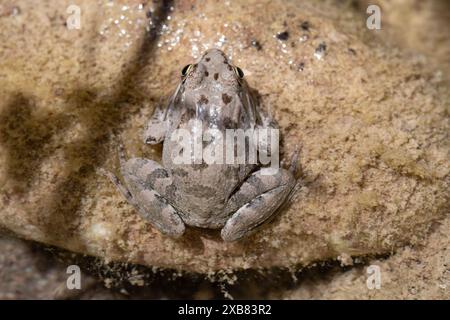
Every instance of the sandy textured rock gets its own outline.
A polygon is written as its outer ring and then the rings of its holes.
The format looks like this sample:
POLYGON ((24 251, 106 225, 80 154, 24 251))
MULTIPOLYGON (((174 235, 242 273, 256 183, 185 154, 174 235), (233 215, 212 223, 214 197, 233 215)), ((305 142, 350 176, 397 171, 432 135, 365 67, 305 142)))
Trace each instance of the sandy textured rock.
MULTIPOLYGON (((448 70, 450 66, 450 62, 448 58, 450 54, 450 34, 448 31, 448 24, 450 20, 450 2, 443 0, 430 1, 410 0, 381 0, 376 2, 380 7, 382 14, 382 27, 384 31, 379 35, 385 37, 392 37, 393 43, 403 50, 426 55, 427 64, 441 70, 446 68, 448 70)), ((359 0, 357 10, 362 13, 365 13, 365 9, 372 2, 369 0, 359 0)))
POLYGON ((67 2, 46 1, 37 9, 26 1, 5 1, 0 14, 0 224, 22 237, 105 258, 206 273, 213 270, 278 266, 289 267, 342 256, 392 252, 406 243, 420 244, 432 224, 448 213, 448 88, 442 83, 439 73, 429 72, 426 63, 385 46, 377 36, 364 28, 364 20, 350 13, 344 5, 335 6, 305 1, 236 2, 208 1, 201 5, 188 0, 162 6, 150 3, 141 8, 138 1, 103 2, 80 1, 82 12, 82 30, 67 30, 65 23, 67 2), (139 217, 106 179, 98 174, 98 168, 117 168, 114 135, 123 139, 130 154, 159 159, 160 149, 141 145, 141 134, 145 121, 162 97, 169 94, 178 81, 181 68, 207 48, 221 47, 244 71, 251 86, 258 90, 265 105, 270 105, 283 130, 285 155, 289 155, 297 144, 304 146, 301 161, 305 185, 290 207, 269 225, 251 238, 235 244, 223 244, 217 231, 189 229, 185 237, 175 240, 164 237, 139 217), (288 31, 287 40, 279 40, 276 35, 288 31), (326 49, 324 54, 315 54, 319 46, 326 49), (309 31, 300 26, 309 21, 309 31))
POLYGON ((324 274, 315 274, 303 279, 295 288, 283 291, 274 291, 267 297, 273 299, 442 299, 446 300, 450 299, 450 251, 448 233, 450 226, 450 218, 443 220, 441 224, 436 227, 434 231, 424 243, 415 247, 407 246, 401 249, 393 256, 387 259, 372 259, 364 265, 359 264, 345 271, 336 268, 324 274), (368 273, 368 266, 377 267, 380 272, 380 287, 369 289, 367 282, 372 271, 368 273))

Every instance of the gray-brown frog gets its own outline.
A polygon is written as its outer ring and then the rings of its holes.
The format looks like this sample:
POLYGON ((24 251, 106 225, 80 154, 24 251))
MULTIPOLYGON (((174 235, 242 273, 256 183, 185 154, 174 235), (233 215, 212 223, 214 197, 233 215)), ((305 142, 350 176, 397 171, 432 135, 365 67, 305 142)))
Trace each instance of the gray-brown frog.
MULTIPOLYGON (((260 163, 229 164, 223 163, 208 164, 204 162, 187 164, 177 164, 173 158, 181 149, 179 140, 171 138, 176 129, 184 129, 190 132, 198 130, 193 120, 201 120, 203 130, 214 129, 224 132, 228 129, 243 129, 276 127, 275 123, 262 109, 250 91, 241 69, 231 64, 223 52, 217 49, 212 49, 205 52, 197 63, 188 65, 182 69, 181 81, 165 108, 156 108, 144 133, 144 142, 148 144, 157 144, 163 142, 163 151, 162 166, 153 160, 142 158, 132 158, 126 161, 122 147, 120 153, 121 171, 125 185, 112 173, 108 173, 109 177, 125 197, 135 208, 141 216, 164 234, 176 238, 180 237, 185 231, 185 225, 206 228, 222 228, 221 235, 224 241, 234 241, 250 235, 261 225, 272 217, 289 197, 297 183, 294 177, 296 157, 294 155, 290 170, 280 168, 273 174, 262 174, 260 163)), ((215 141, 203 142, 205 148, 213 146, 215 141)))

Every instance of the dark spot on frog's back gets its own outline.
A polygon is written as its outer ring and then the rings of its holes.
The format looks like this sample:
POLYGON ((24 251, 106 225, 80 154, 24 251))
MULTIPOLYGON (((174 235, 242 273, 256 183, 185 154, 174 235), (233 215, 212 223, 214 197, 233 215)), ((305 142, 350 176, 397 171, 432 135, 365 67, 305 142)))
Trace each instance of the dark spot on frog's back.
POLYGON ((233 129, 237 128, 237 122, 232 119, 228 117, 225 117, 223 120, 223 127, 226 129, 233 129))
POLYGON ((198 99, 198 104, 201 105, 206 104, 204 105, 208 104, 209 100, 208 99, 205 95, 202 94, 199 100, 198 99))
POLYGON ((214 75, 214 80, 218 80, 219 75, 220 74, 216 73, 214 75))
POLYGON ((208 58, 207 56, 205 59, 206 62, 209 62, 210 60, 209 56, 208 58))
POLYGON ((222 99, 225 105, 229 104, 232 100, 232 96, 231 98, 228 94, 224 93, 223 95, 222 93, 222 99))
POLYGON ((195 110, 194 110, 190 108, 187 108, 183 111, 181 119, 183 121, 181 122, 186 122, 193 118, 196 114, 195 110))

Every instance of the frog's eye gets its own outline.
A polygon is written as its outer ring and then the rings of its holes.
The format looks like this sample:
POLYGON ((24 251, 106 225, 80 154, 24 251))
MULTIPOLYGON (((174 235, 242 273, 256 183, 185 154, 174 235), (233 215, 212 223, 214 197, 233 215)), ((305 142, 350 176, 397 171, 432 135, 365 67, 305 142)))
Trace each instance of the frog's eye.
POLYGON ((240 68, 236 66, 235 65, 234 69, 237 76, 241 79, 245 78, 244 77, 244 73, 241 68, 240 68))
POLYGON ((194 64, 189 64, 184 67, 183 68, 181 72, 182 76, 183 77, 187 76, 191 70, 193 65, 194 64))

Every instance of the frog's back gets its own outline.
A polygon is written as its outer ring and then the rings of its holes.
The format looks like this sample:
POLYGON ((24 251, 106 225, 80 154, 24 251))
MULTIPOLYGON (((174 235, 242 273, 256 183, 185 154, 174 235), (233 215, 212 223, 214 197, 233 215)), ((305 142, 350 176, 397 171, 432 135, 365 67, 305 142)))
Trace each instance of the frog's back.
POLYGON ((204 164, 174 165, 167 165, 170 169, 173 179, 173 185, 177 186, 174 191, 173 206, 179 210, 184 222, 189 225, 212 228, 221 228, 229 216, 223 211, 230 196, 242 180, 242 176, 248 174, 251 170, 245 166, 221 164, 204 164))
MULTIPOLYGON (((242 71, 230 63, 223 52, 217 49, 207 50, 197 63, 186 66, 182 73, 182 81, 171 102, 167 116, 171 121, 171 126, 165 139, 163 151, 163 165, 171 172, 173 179, 173 191, 169 198, 172 205, 177 209, 184 222, 189 225, 212 228, 219 228, 224 224, 228 217, 224 210, 226 203, 231 195, 245 179, 252 169, 254 165, 212 164, 206 163, 203 158, 200 164, 194 164, 189 161, 180 163, 177 156, 183 148, 182 143, 172 135, 181 133, 184 139, 192 138, 197 131, 204 133, 210 129, 220 130, 224 138, 226 129, 247 129, 256 125, 252 119, 255 104, 242 77, 242 71)), ((206 144, 213 145, 217 142, 213 140, 206 144)))

